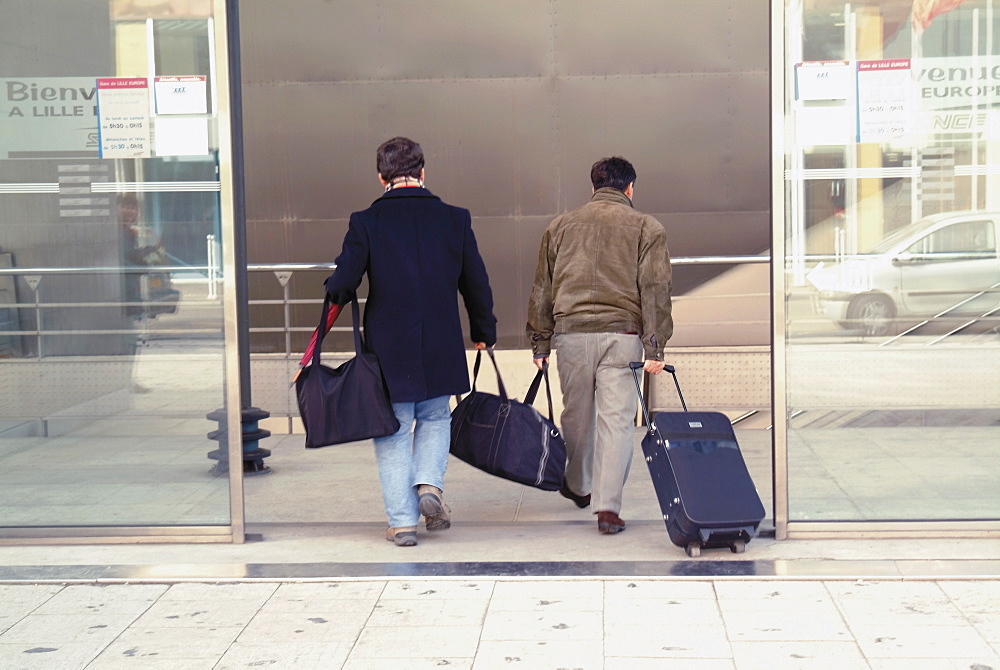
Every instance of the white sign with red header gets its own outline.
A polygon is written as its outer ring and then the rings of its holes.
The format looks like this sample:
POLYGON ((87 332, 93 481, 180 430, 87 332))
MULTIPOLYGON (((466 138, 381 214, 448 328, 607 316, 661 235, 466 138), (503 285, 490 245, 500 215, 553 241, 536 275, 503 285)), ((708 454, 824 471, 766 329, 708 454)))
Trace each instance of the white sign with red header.
POLYGON ((888 60, 857 61, 857 141, 861 143, 879 143, 902 137, 912 130, 913 114, 911 64, 909 59, 886 59, 888 60))
POLYGON ((149 84, 147 78, 98 78, 97 82, 100 158, 145 158, 151 156, 149 91, 149 84))
POLYGON ((162 76, 154 78, 154 85, 156 105, 156 114, 161 115, 186 114, 207 114, 207 81, 205 76, 162 76))

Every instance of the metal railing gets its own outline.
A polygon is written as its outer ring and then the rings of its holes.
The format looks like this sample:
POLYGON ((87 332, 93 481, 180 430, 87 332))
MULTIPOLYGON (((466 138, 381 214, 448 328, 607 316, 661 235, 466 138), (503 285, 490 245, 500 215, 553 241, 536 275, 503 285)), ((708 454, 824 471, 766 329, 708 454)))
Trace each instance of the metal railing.
MULTIPOLYGON (((192 273, 201 277, 191 280, 206 283, 205 297, 193 300, 185 296, 185 305, 217 305, 220 297, 221 270, 215 242, 209 238, 209 264, 202 266, 172 265, 152 268, 120 267, 56 267, 0 268, 0 276, 22 277, 31 292, 29 302, 0 302, 0 309, 34 311, 34 318, 25 320, 11 328, 11 319, 0 323, 0 337, 33 337, 38 339, 37 353, 42 354, 41 339, 46 336, 121 334, 127 332, 134 332, 134 328, 113 328, 61 329, 46 328, 43 313, 45 309, 131 307, 143 309, 152 304, 144 301, 127 302, 98 300, 71 301, 63 300, 45 300, 43 296, 46 278, 56 276, 143 274, 152 271, 166 273, 192 273), (26 323, 29 328, 17 327, 26 323)), ((332 263, 276 263, 247 265, 250 273, 273 273, 281 288, 281 296, 276 298, 251 297, 247 302, 250 307, 281 307, 281 318, 265 325, 250 325, 250 334, 278 334, 283 336, 283 354, 290 357, 297 354, 293 337, 296 333, 311 333, 316 326, 310 321, 301 325, 293 320, 292 307, 298 305, 320 305, 322 296, 298 298, 292 296, 291 278, 298 272, 329 273, 337 267, 332 263)), ((736 321, 725 313, 724 301, 770 300, 770 292, 746 290, 722 291, 674 296, 675 309, 696 302, 705 307, 695 320, 689 319, 679 327, 710 329, 719 329, 737 326, 765 328, 769 315, 762 312, 759 319, 736 321)), ((672 264, 677 268, 722 265, 732 266, 766 264, 771 262, 771 256, 721 256, 673 257, 672 264)), ((955 308, 949 308, 882 342, 883 346, 912 333, 920 328, 951 316, 955 308)), ((211 328, 157 326, 160 335, 210 334, 219 332, 211 328)), ((932 342, 939 342, 949 336, 965 330, 978 320, 991 321, 996 319, 997 309, 993 309, 962 324, 932 342)), ((813 321, 821 322, 818 311, 812 309, 810 314, 800 314, 795 322, 808 328, 813 321)), ((808 256, 808 262, 829 260, 829 255, 808 256)), ((334 331, 349 332, 350 324, 333 327, 334 331)), ((808 287, 792 287, 794 291, 812 293, 808 287)), ((838 331, 822 330, 820 334, 834 334, 838 331)), ((842 335, 851 336, 849 328, 842 335)))
MULTIPOLYGON (((46 336, 121 334, 134 331, 130 328, 83 329, 47 329, 44 325, 43 310, 57 308, 84 308, 133 307, 141 309, 148 307, 151 303, 140 301, 118 301, 96 300, 85 301, 43 300, 44 278, 55 276, 64 276, 145 274, 151 271, 159 273, 196 273, 203 276, 207 287, 205 299, 194 304, 214 304, 219 298, 217 286, 221 279, 221 270, 215 262, 202 266, 176 265, 137 268, 133 266, 0 268, 0 276, 22 277, 31 291, 31 302, 0 303, 0 308, 34 311, 35 328, 0 329, 0 336, 25 336, 38 338, 38 351, 42 352, 41 339, 46 336)), ((251 306, 280 306, 282 310, 282 324, 272 326, 250 326, 250 334, 280 333, 284 335, 286 355, 293 355, 292 333, 312 333, 314 325, 297 325, 292 322, 291 307, 297 305, 322 304, 322 298, 292 298, 290 280, 296 272, 332 272, 337 266, 332 263, 280 263, 275 264, 248 264, 247 271, 254 273, 269 272, 274 274, 282 289, 282 295, 280 299, 250 298, 247 304, 251 306)), ((757 264, 771 262, 768 256, 703 256, 699 257, 681 257, 672 259, 673 266, 726 265, 757 264)), ((217 332, 211 329, 180 328, 176 329, 157 329, 163 334, 204 334, 217 332)), ((724 299, 766 295, 767 294, 745 294, 705 296, 699 299, 724 299)), ((218 259, 213 240, 209 239, 210 261, 218 259)), ((346 332, 351 330, 351 326, 335 326, 332 330, 346 332)), ((682 302, 690 298, 677 296, 674 302, 682 302)))
MULTIPOLYGON (((996 282, 987 290, 981 291, 962 300, 927 319, 923 320, 879 344, 879 347, 885 346, 899 340, 905 336, 915 332, 939 319, 949 316, 966 305, 992 292, 1000 290, 1000 282, 996 282)), ((961 323, 947 332, 932 339, 924 344, 926 346, 931 346, 963 331, 978 323, 992 318, 1000 312, 1000 305, 984 312, 973 318, 962 319, 961 323)))
MULTIPOLYGON (((46 322, 46 311, 58 309, 87 309, 124 310, 131 308, 141 314, 162 304, 153 300, 103 300, 99 299, 67 300, 62 286, 55 290, 58 299, 45 299, 43 295, 47 284, 46 279, 54 277, 110 276, 185 273, 208 274, 209 268, 205 266, 173 265, 158 265, 142 267, 129 266, 79 267, 54 267, 0 268, 0 277, 22 277, 31 292, 31 300, 27 302, 0 302, 0 310, 9 310, 14 313, 31 311, 33 318, 25 319, 18 318, 12 323, 10 319, 0 323, 0 338, 27 337, 36 339, 30 357, 41 359, 46 355, 44 337, 71 337, 136 334, 143 335, 148 330, 148 319, 140 318, 138 324, 131 323, 117 327, 112 323, 111 327, 69 328, 49 327, 46 322)), ((190 327, 157 327, 159 335, 221 335, 221 328, 190 327)), ((219 299, 207 298, 203 300, 184 300, 188 306, 217 306, 219 299)))
MULTIPOLYGON (((300 326, 292 323, 291 309, 292 305, 321 305, 323 301, 322 297, 308 298, 292 298, 290 280, 295 272, 321 272, 331 273, 337 266, 332 263, 286 263, 284 264, 249 264, 247 268, 249 272, 272 272, 281 286, 283 296, 279 299, 265 299, 253 298, 247 301, 250 306, 281 306, 283 310, 283 323, 279 326, 251 326, 249 330, 251 334, 280 333, 284 335, 284 354, 289 357, 296 353, 292 347, 292 333, 311 333, 316 329, 314 324, 300 326)), ((708 256, 671 258, 671 264, 676 267, 682 266, 766 264, 771 262, 770 256, 737 256, 708 256)), ((673 299, 675 303, 682 303, 689 300, 718 300, 754 297, 762 298, 768 297, 770 293, 742 293, 738 294, 719 294, 694 298, 686 296, 677 296, 673 299)), ((331 327, 331 332, 350 332, 352 327, 348 325, 331 327)), ((717 322, 702 322, 706 325, 732 324, 732 321, 721 320, 717 322)))

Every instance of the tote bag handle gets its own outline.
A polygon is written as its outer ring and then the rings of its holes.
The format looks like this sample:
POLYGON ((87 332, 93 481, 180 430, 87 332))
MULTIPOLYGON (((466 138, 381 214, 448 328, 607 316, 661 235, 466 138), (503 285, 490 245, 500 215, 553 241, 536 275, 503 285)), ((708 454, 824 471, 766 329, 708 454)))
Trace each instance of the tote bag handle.
MULTIPOLYGON (((317 335, 312 357, 312 364, 319 366, 322 343, 325 336, 328 314, 332 305, 332 300, 329 294, 325 295, 320 322, 317 331, 317 335)), ((360 330, 360 312, 359 305, 356 295, 351 299, 352 309, 352 314, 355 348, 356 355, 360 355, 364 350, 364 342, 360 330)))
MULTIPOLYGON (((509 400, 495 357, 492 347, 486 348, 486 350, 493 364, 496 373, 499 395, 504 401, 509 400)), ((472 392, 476 391, 476 384, 480 368, 482 357, 482 350, 477 350, 476 359, 474 365, 474 371, 472 387, 472 392)))
POLYGON ((525 396, 524 404, 533 405, 542 379, 544 379, 548 406, 548 416, 549 420, 554 422, 554 412, 548 370, 549 365, 547 360, 543 362, 542 368, 536 374, 525 396))

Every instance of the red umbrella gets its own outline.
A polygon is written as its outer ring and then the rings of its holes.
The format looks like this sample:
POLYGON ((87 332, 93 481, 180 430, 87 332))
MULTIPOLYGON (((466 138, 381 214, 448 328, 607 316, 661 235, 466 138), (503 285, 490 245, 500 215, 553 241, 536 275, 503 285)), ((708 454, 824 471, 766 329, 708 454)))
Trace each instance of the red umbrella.
MULTIPOLYGON (((300 361, 300 366, 305 366, 311 363, 314 351, 319 334, 318 327, 314 332, 303 356, 300 361)), ((341 312, 342 306, 336 305, 331 305, 328 315, 324 333, 328 332, 341 312)))

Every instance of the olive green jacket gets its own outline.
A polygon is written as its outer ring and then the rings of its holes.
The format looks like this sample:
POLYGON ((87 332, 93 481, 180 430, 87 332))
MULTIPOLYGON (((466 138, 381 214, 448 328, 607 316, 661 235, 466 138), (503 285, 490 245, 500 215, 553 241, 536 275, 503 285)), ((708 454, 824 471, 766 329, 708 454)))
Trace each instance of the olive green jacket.
POLYGON ((663 360, 663 348, 673 331, 671 296, 671 264, 664 227, 654 217, 637 212, 624 192, 611 188, 601 188, 595 192, 588 204, 555 218, 543 234, 533 288, 530 296, 526 331, 536 357, 550 355, 552 335, 561 333, 634 332, 641 336, 646 360, 663 360))

